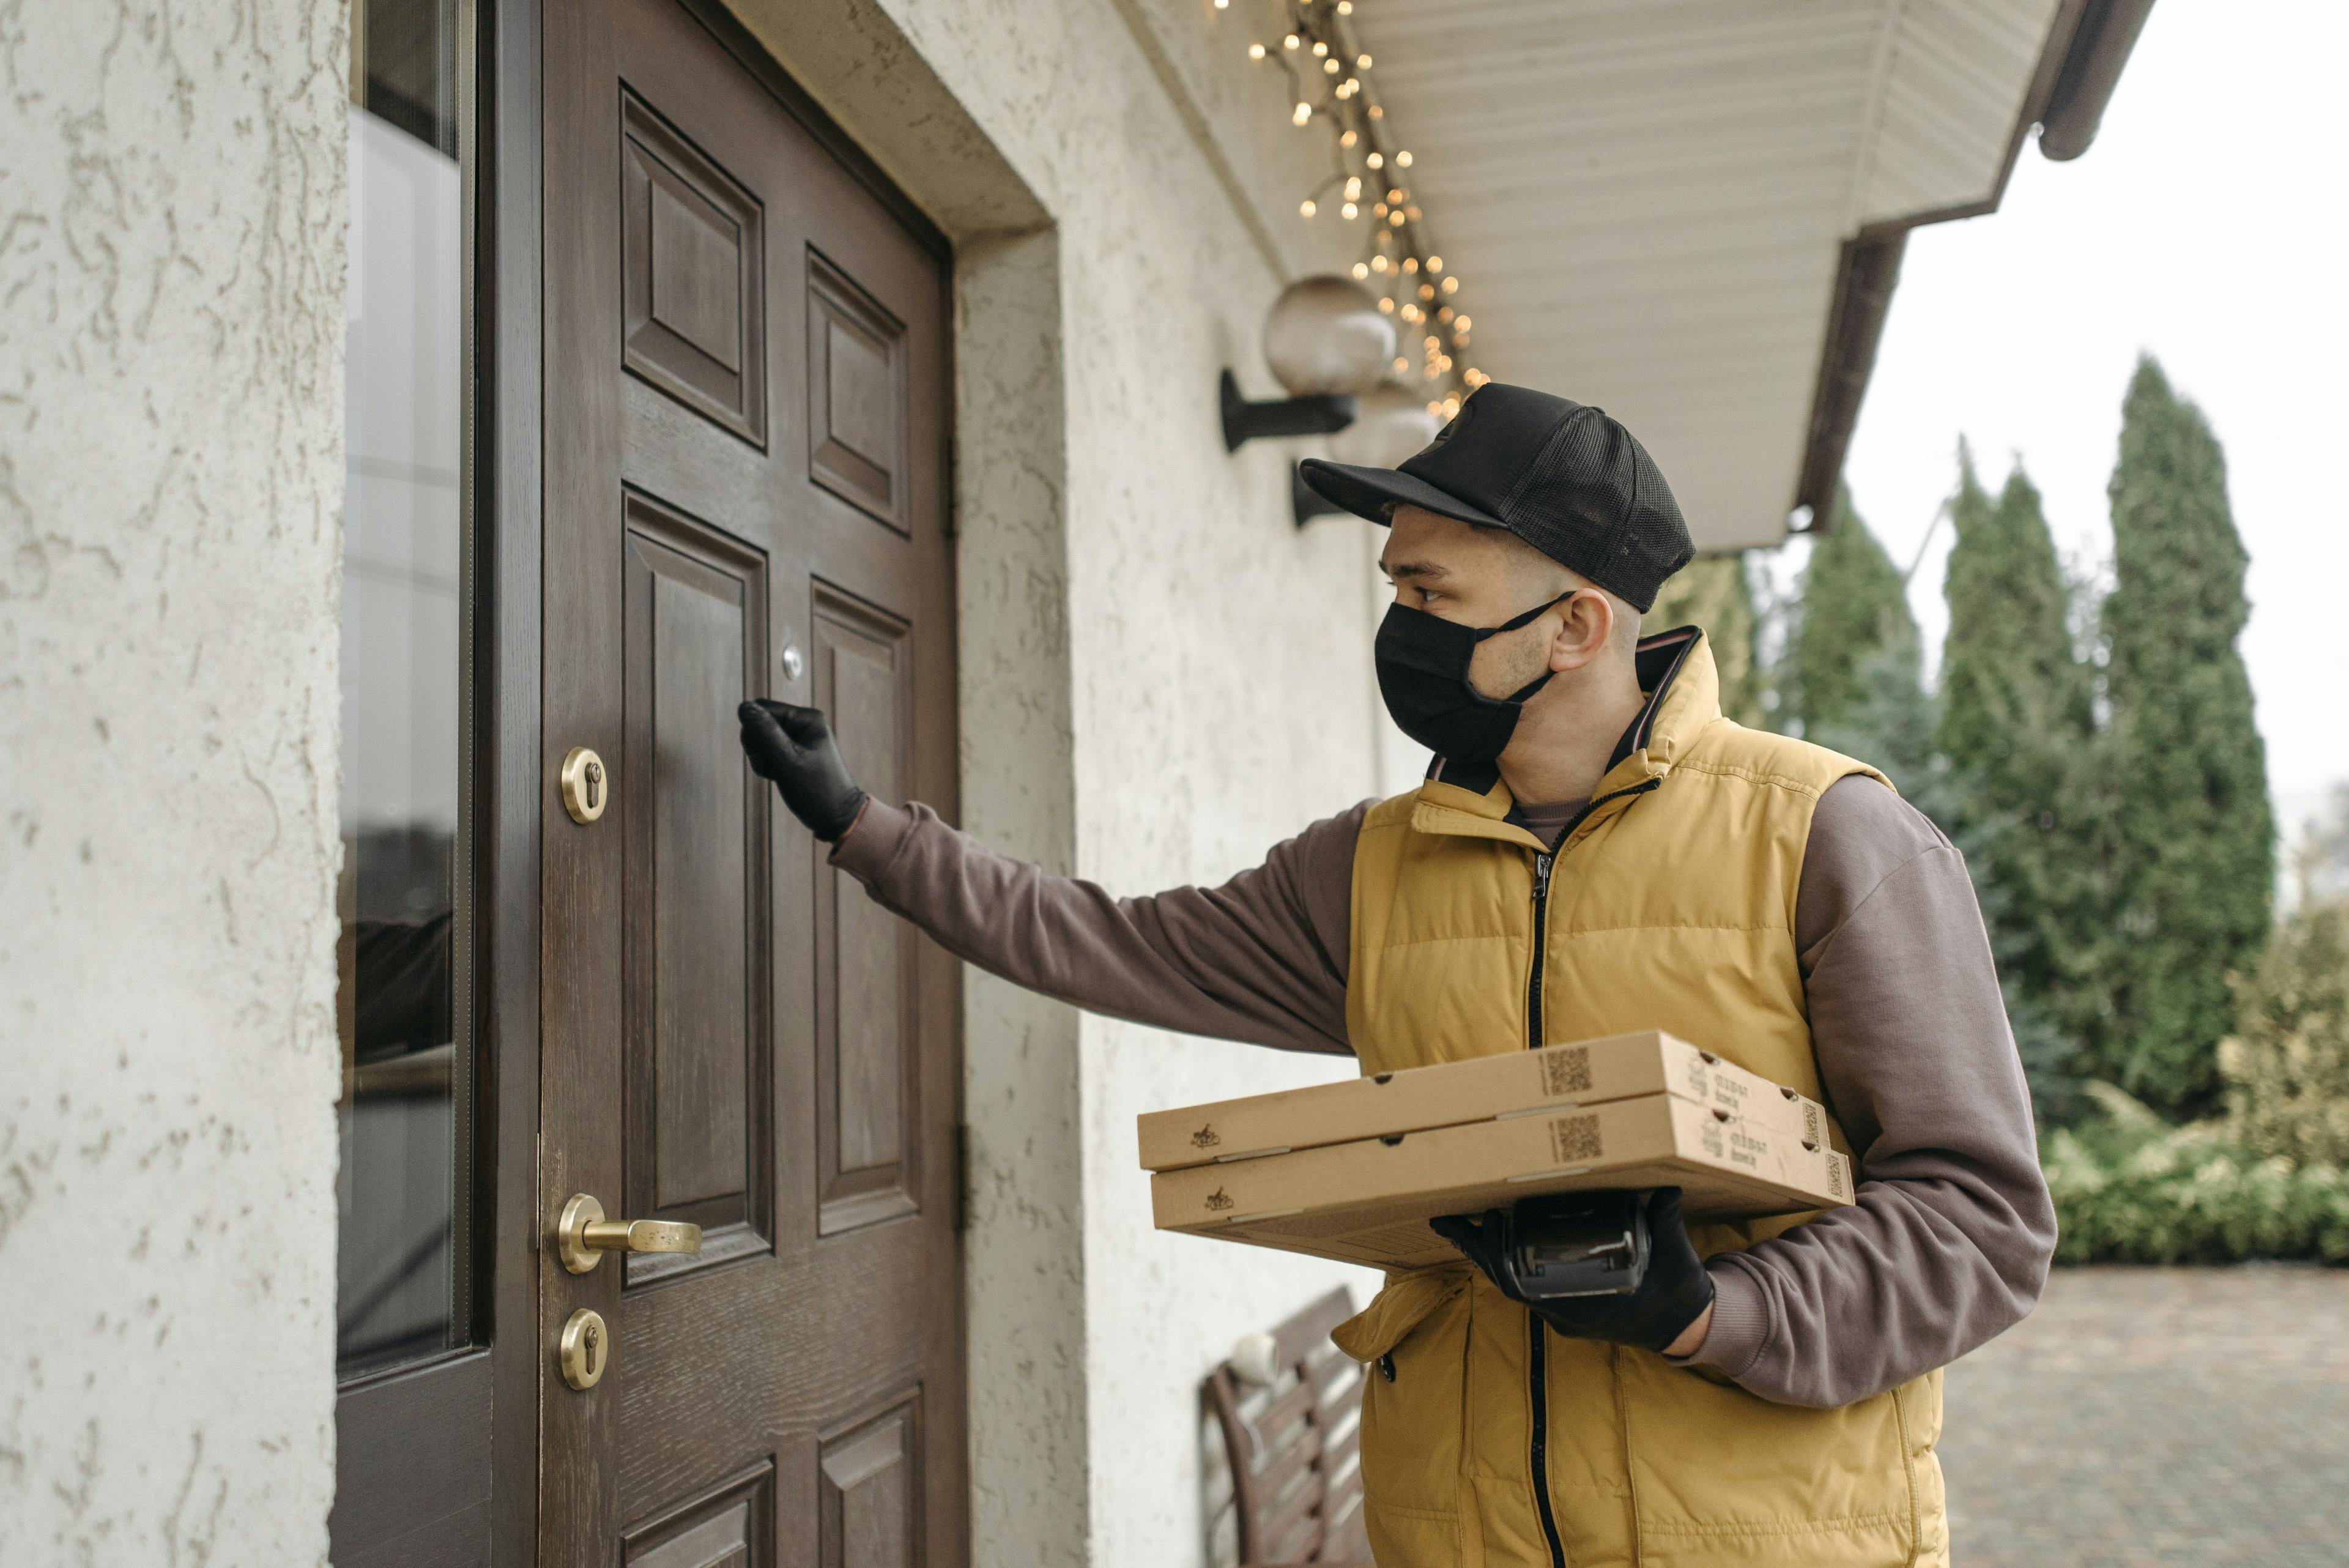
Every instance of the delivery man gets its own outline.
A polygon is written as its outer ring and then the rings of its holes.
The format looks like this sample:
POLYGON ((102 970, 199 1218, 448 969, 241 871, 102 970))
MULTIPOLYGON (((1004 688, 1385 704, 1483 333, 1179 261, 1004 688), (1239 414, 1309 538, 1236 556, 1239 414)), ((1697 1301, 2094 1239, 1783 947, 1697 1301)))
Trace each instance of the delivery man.
POLYGON ((1523 1304, 1473 1226, 1446 1227, 1475 1263, 1398 1276, 1333 1338, 1370 1366, 1361 1444, 1368 1534, 1386 1568, 1521 1564, 1535 1568, 1870 1568, 1949 1560, 1937 1441, 1942 1366, 2023 1317, 2041 1292, 2055 1234, 2021 1070, 1976 902, 1960 853, 1865 763, 1723 718, 1713 659, 1696 628, 1640 639, 1637 618, 1693 550, 1675 500, 1640 443, 1599 409, 1494 382, 1476 389, 1430 446, 1392 471, 1308 461, 1305 480, 1330 501, 1390 528, 1381 561, 1396 597, 1376 637, 1376 671, 1390 713, 1436 760, 1417 790, 1317 823, 1223 886, 1125 899, 994 854, 921 807, 871 800, 848 774, 822 712, 771 701, 743 705, 742 741, 753 766, 875 899, 993 973, 1095 1011, 1171 1030, 1356 1056, 1366 1074, 1641 1029, 1664 1029, 1826 1104, 1860 1175, 1854 1205, 1816 1216, 1684 1228, 1663 1200, 1649 1276, 1633 1296, 1523 1304))

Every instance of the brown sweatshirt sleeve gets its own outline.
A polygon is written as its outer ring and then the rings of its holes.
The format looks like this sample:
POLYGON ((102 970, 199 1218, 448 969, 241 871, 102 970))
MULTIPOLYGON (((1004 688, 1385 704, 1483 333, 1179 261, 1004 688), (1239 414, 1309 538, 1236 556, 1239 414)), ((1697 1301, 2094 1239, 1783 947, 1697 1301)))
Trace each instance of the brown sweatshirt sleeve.
POLYGON ((1869 778, 1855 775, 1833 785, 1817 805, 1797 897, 1796 938, 1824 1090, 1858 1158, 1856 1202, 1750 1250, 1708 1260, 1716 1294, 1713 1323, 1694 1357, 1761 1397, 1782 1403, 1825 1407, 1852 1403, 1953 1361, 2022 1319, 2036 1303, 2056 1239, 2052 1201, 2039 1166, 2028 1095, 1976 899, 1961 856, 1926 817, 1869 778))
POLYGON ((1350 1054, 1344 1019, 1351 865, 1361 816, 1369 802, 1316 824, 1271 850, 1265 862, 1213 888, 1181 888, 1145 898, 1115 898, 1093 883, 1054 876, 988 848, 918 804, 904 809, 874 800, 833 854, 833 864, 862 881, 877 903, 915 923, 953 953, 1015 983, 1102 1013, 1178 1032, 1302 1051, 1350 1054))

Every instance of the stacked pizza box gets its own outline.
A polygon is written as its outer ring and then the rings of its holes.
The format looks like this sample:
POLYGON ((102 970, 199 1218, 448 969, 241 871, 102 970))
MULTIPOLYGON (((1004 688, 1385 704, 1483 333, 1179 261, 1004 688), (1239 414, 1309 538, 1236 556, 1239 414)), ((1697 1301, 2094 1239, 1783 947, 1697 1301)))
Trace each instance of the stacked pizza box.
POLYGON ((1524 1197, 1574 1189, 1680 1187, 1692 1220, 1746 1219, 1820 1210, 1850 1202, 1854 1184, 1848 1158, 1829 1147, 1826 1116, 1819 1104, 1661 1032, 1651 1031, 1471 1059, 1140 1116, 1141 1165, 1151 1172, 1156 1227, 1401 1271, 1454 1262, 1459 1255, 1427 1227, 1430 1217, 1504 1208, 1524 1197))

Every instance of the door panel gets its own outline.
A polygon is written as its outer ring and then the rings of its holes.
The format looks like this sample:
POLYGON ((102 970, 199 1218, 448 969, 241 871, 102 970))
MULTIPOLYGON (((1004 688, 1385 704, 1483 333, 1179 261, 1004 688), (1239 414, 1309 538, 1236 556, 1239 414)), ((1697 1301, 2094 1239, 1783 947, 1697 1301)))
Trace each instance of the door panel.
POLYGON ((627 1532, 622 1561, 630 1568, 766 1568, 773 1563, 774 1508, 772 1467, 762 1465, 627 1532))
MULTIPOLYGON (((828 867, 818 870, 816 952, 820 1233, 829 1234, 915 1211, 918 1207, 918 1106, 916 938, 904 923, 872 901, 854 879, 828 867)), ((854 775, 882 799, 904 798, 904 752, 912 731, 910 628, 818 584, 812 617, 816 702, 842 718, 838 729, 842 750, 854 775)))
POLYGON ((835 265, 818 254, 808 260, 808 378, 812 477, 828 489, 900 532, 908 532, 907 378, 904 327, 835 265))
POLYGON ((843 878, 740 759, 734 707, 767 694, 826 707, 860 781, 878 796, 953 806, 952 586, 945 511, 947 264, 943 250, 723 18, 667 0, 580 0, 547 10, 548 472, 545 754, 594 745, 608 763, 614 809, 583 827, 550 799, 546 818, 544 1213, 587 1191, 615 1217, 687 1220, 704 1228, 698 1256, 635 1254, 577 1276, 543 1261, 545 1344, 574 1311, 595 1310, 608 1324, 609 1371, 585 1393, 545 1376, 542 1561, 698 1564, 954 1563, 965 1556, 960 1277, 952 1150, 960 1077, 955 967, 843 878))
POLYGON ((626 304, 624 361, 627 369, 758 446, 764 447, 764 271, 762 215, 758 201, 631 93, 623 99, 625 208, 623 237, 626 304))
POLYGON ((921 1562, 918 1400, 916 1394, 881 1415, 827 1439, 822 1450, 823 1568, 905 1568, 921 1562))
POLYGON ((631 1092, 650 1096, 657 1140, 648 1158, 659 1210, 704 1212, 709 1199, 739 1199, 752 1187, 747 1106, 763 1041, 753 1033, 746 987, 752 909, 744 893, 752 840, 740 768, 723 768, 730 708, 744 697, 743 649, 747 641, 739 596, 720 598, 683 557, 647 547, 648 574, 652 677, 649 771, 653 776, 653 877, 647 897, 654 918, 653 1081, 631 1092))
POLYGON ((771 927, 768 874, 769 792, 740 765, 735 706, 760 687, 767 661, 766 565, 761 556, 716 530, 631 494, 626 501, 626 750, 618 775, 650 784, 629 794, 627 1032, 629 1045, 628 1213, 695 1222, 705 1231, 698 1257, 631 1253, 626 1261, 632 1283, 769 1249, 772 1134, 771 927))

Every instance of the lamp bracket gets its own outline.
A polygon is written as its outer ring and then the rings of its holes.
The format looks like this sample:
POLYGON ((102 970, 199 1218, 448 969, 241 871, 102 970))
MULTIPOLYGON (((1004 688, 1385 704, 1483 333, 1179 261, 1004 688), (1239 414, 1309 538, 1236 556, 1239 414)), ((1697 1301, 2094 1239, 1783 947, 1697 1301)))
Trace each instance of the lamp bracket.
POLYGON ((1301 529, 1315 517, 1325 515, 1351 515, 1342 508, 1323 497, 1310 488, 1302 478, 1301 465, 1292 464, 1290 472, 1292 512, 1296 526, 1301 529))
POLYGON ((1221 373, 1219 384, 1222 425, 1227 451, 1234 451, 1251 439, 1333 433, 1350 426, 1357 415, 1357 400, 1351 396, 1319 394, 1279 400, 1249 400, 1242 394, 1232 372, 1227 369, 1221 373))

